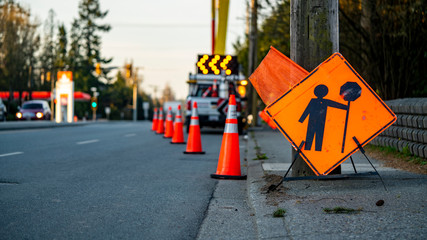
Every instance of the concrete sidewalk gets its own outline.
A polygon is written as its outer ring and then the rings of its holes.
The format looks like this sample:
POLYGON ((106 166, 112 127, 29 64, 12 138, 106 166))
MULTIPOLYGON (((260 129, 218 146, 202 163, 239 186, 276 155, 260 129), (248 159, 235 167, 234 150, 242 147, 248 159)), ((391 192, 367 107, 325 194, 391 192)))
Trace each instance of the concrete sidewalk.
MULTIPOLYGON (((266 193, 269 185, 278 183, 290 165, 292 158, 290 145, 280 132, 261 128, 249 130, 247 147, 248 175, 247 185, 248 189, 248 201, 254 212, 256 220, 258 239, 423 239, 427 239, 427 213, 426 209, 427 201, 427 175, 419 175, 384 167, 376 159, 371 159, 384 181, 388 191, 385 190, 378 176, 373 176, 336 180, 304 180, 285 182, 275 192, 266 193), (355 213, 326 213, 323 209, 328 208, 332 209, 338 207, 354 209, 355 213), (283 218, 274 218, 273 213, 280 208, 286 210, 283 218), (262 160, 255 160, 257 150, 267 155, 268 159, 262 160), (380 200, 384 201, 383 207, 375 204, 380 200)), ((353 157, 358 172, 370 172, 374 170, 362 154, 356 153, 353 157)), ((342 173, 354 173, 353 167, 350 162, 343 162, 342 167, 342 173)))

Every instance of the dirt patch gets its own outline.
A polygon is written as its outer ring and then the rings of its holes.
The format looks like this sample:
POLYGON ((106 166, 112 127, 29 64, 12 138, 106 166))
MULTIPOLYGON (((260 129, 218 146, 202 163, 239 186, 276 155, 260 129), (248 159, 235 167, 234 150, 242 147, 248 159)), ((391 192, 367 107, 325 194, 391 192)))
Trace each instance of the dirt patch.
POLYGON ((286 193, 286 191, 290 189, 285 187, 281 184, 273 191, 268 191, 269 187, 272 185, 276 185, 280 183, 283 178, 283 176, 272 174, 265 174, 263 177, 265 184, 261 189, 261 193, 266 195, 267 204, 270 205, 274 206, 278 206, 280 202, 285 201, 283 200, 298 199, 302 199, 304 198, 295 195, 291 195, 286 193))
MULTIPOLYGON (((284 177, 279 175, 273 174, 265 174, 263 177, 266 183, 261 189, 261 192, 266 193, 267 193, 268 190, 270 186, 274 184, 275 185, 279 184, 282 180, 283 178, 284 177)), ((285 191, 285 187, 282 185, 284 184, 280 184, 275 190, 274 192, 280 193, 284 193, 285 191)))
POLYGON ((376 159, 382 162, 386 167, 390 167, 403 170, 414 173, 421 174, 427 174, 427 164, 423 165, 410 162, 410 157, 404 156, 398 156, 397 154, 389 153, 369 146, 365 148, 368 157, 371 157, 376 159))

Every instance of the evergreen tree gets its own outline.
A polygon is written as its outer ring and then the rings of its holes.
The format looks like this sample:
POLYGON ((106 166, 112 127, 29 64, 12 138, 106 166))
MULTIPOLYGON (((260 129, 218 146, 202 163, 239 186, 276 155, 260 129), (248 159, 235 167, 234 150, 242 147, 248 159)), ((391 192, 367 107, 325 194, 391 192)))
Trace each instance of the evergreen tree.
POLYGON ((68 52, 67 61, 67 66, 68 64, 70 70, 73 72, 73 76, 75 85, 75 90, 78 91, 85 89, 84 84, 84 82, 80 80, 83 72, 81 68, 83 56, 82 57, 81 32, 79 22, 77 19, 74 19, 72 23, 71 29, 70 32, 70 47, 68 52))
POLYGON ((82 0, 79 4, 79 17, 78 21, 80 30, 82 57, 81 75, 77 80, 83 82, 77 85, 82 88, 78 90, 88 91, 91 87, 95 87, 99 88, 102 84, 94 73, 94 68, 96 63, 105 64, 111 62, 111 59, 106 59, 101 57, 101 41, 100 32, 108 32, 111 28, 111 26, 107 24, 98 24, 97 21, 103 19, 108 13, 108 11, 101 11, 99 1, 97 0, 82 0))
POLYGON ((56 57, 54 36, 55 32, 55 13, 51 8, 48 13, 48 17, 44 24, 44 30, 43 43, 41 51, 42 51, 40 57, 39 56, 40 61, 41 75, 41 90, 51 90, 51 85, 52 87, 51 81, 54 81, 56 71, 55 66, 55 59, 56 57))
POLYGON ((55 67, 59 70, 64 70, 70 66, 68 66, 67 51, 67 43, 68 45, 67 36, 67 32, 64 24, 62 24, 58 26, 58 37, 56 51, 56 56, 55 67))

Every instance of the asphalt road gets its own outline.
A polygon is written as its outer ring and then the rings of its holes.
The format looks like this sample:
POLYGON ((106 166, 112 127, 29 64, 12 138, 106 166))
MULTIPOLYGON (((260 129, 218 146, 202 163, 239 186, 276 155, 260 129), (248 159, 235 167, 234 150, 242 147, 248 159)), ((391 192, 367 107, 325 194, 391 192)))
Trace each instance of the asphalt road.
POLYGON ((110 239, 114 238, 129 239, 194 239, 204 218, 217 181, 210 178, 210 174, 216 170, 222 135, 222 130, 207 132, 202 136, 202 146, 207 155, 184 155, 185 145, 171 145, 168 140, 150 131, 151 126, 150 122, 117 122, 93 124, 76 127, 5 131, 0 131, 0 239, 110 239))

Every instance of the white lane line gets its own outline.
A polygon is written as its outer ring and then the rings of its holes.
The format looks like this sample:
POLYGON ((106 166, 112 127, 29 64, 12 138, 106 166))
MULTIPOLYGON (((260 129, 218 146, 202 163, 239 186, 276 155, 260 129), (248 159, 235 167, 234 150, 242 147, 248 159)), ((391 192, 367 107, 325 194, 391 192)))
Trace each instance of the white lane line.
POLYGON ((127 134, 123 136, 125 137, 129 137, 136 136, 136 134, 134 133, 130 134, 127 134))
POLYGON ((84 144, 88 144, 100 141, 98 139, 94 139, 92 140, 83 141, 79 142, 76 142, 76 144, 80 145, 84 144))
POLYGON ((23 154, 23 152, 13 152, 11 153, 1 154, 0 157, 3 157, 15 155, 23 154))

